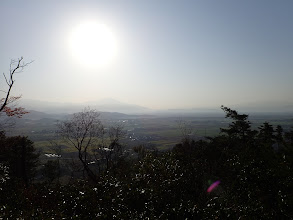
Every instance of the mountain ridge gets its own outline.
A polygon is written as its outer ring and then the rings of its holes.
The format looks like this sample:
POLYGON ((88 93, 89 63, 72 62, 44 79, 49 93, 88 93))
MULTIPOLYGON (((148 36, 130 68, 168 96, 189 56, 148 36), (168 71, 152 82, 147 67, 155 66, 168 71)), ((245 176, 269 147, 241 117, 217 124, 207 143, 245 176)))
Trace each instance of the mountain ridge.
MULTIPOLYGON (((111 98, 110 98, 80 103, 60 102, 52 102, 36 100, 28 99, 23 99, 19 101, 19 105, 27 109, 31 109, 42 112, 50 114, 70 114, 78 112, 87 107, 103 112, 116 112, 126 114, 132 114, 136 115, 147 114, 173 114, 180 113, 184 114, 201 113, 220 113, 221 111, 220 106, 214 107, 180 108, 175 108, 156 110, 145 107, 138 105, 130 104, 121 102, 111 98)), ((264 102, 254 102, 238 104, 229 105, 224 103, 224 105, 233 109, 238 110, 242 112, 251 113, 257 112, 262 113, 293 113, 293 102, 284 102, 280 101, 270 102, 262 101, 264 102)))

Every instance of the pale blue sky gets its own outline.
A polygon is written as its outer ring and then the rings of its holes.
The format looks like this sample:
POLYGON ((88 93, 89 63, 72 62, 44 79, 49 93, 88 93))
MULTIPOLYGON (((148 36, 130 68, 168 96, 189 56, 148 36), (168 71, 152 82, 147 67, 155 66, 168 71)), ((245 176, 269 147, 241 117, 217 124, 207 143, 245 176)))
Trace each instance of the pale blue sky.
POLYGON ((16 77, 15 94, 22 94, 24 99, 33 99, 66 102, 87 102, 109 97, 125 102, 156 109, 168 108, 217 107, 223 104, 228 106, 238 104, 260 102, 277 102, 292 103, 293 85, 293 1, 246 0, 240 1, 183 0, 129 1, 124 0, 108 1, 59 1, 20 1, 11 0, 0 2, 0 49, 0 72, 7 72, 11 58, 24 57, 26 61, 34 60, 33 64, 16 77), (70 34, 77 25, 88 20, 100 22, 110 27, 117 39, 118 50, 117 55, 110 65, 101 69, 90 69, 79 64, 73 57, 68 45, 70 34))

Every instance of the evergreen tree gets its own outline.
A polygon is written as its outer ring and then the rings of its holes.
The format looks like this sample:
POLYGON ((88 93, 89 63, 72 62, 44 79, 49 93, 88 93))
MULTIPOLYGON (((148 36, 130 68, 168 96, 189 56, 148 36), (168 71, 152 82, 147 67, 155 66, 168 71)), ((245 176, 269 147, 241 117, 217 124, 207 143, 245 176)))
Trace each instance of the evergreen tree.
POLYGON ((39 155, 34 147, 33 142, 26 137, 19 136, 11 137, 7 137, 2 133, 0 136, 0 146, 1 144, 0 153, 0 162, 6 164, 9 168, 9 173, 11 178, 17 178, 22 180, 27 187, 32 181, 36 173, 36 169, 38 162, 39 155))

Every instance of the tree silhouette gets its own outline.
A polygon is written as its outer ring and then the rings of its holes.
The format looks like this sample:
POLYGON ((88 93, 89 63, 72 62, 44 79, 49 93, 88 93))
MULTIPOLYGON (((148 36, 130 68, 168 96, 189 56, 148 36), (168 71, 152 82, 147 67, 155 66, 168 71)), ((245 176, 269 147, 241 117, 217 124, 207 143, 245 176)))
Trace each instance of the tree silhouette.
POLYGON ((27 66, 33 62, 25 63, 23 61, 23 57, 22 57, 17 60, 11 60, 9 74, 7 75, 3 73, 4 78, 7 85, 7 89, 5 90, 0 90, 5 94, 3 98, 0 99, 0 112, 4 112, 9 116, 13 116, 15 115, 19 117, 28 112, 24 112, 24 108, 13 108, 9 107, 10 104, 18 100, 22 96, 11 96, 11 92, 15 81, 14 77, 16 73, 23 71, 23 69, 27 66))
MULTIPOLYGON (((16 73, 22 72, 25 67, 29 65, 32 61, 28 63, 24 63, 23 61, 23 57, 22 57, 17 60, 11 60, 9 72, 8 74, 3 73, 3 76, 5 80, 6 86, 6 88, 2 88, 0 91, 2 95, 0 97, 0 113, 3 112, 8 118, 13 117, 21 118, 24 114, 29 113, 22 107, 18 107, 15 105, 16 101, 20 99, 22 97, 20 96, 11 96, 12 89, 16 80, 14 78, 16 73)), ((7 126, 9 127, 9 124, 7 120, 5 120, 1 122, 1 130, 4 130, 4 127, 7 126)))
POLYGON ((99 114, 94 110, 88 109, 90 108, 85 108, 82 112, 76 113, 73 116, 70 120, 60 122, 58 125, 58 133, 66 142, 78 150, 78 157, 83 166, 83 168, 86 172, 91 180, 96 181, 96 176, 89 166, 89 162, 91 161, 90 149, 91 151, 95 142, 95 138, 101 137, 103 135, 104 129, 99 118, 99 114))
POLYGON ((9 168, 9 172, 10 178, 17 178, 22 180, 27 187, 30 184, 36 174, 36 170, 38 163, 39 154, 37 153, 32 141, 31 141, 26 137, 19 136, 11 137, 6 137, 2 132, 0 140, 0 146, 1 144, 0 153, 0 162, 6 164, 9 168))
POLYGON ((251 128, 251 123, 248 119, 248 115, 244 114, 240 114, 236 111, 224 106, 221 106, 221 108, 226 114, 226 116, 224 117, 232 119, 233 121, 230 125, 229 123, 229 128, 221 128, 221 132, 226 134, 233 139, 238 139, 244 142, 245 142, 248 137, 253 137, 256 133, 256 131, 253 131, 251 128))

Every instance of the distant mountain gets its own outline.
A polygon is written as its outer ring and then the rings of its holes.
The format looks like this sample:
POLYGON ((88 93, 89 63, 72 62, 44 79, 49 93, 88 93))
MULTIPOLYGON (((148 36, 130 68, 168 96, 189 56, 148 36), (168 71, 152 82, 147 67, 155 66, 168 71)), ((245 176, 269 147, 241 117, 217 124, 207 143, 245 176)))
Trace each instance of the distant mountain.
POLYGON ((235 105, 235 109, 236 109, 247 112, 254 112, 273 113, 293 113, 293 102, 275 101, 262 101, 258 102, 254 102, 246 103, 235 105))
MULTIPOLYGON (((37 111, 31 110, 27 110, 30 112, 27 114, 23 115, 22 119, 35 120, 48 119, 63 120, 72 117, 72 114, 51 114, 37 111)), ((100 119, 126 119, 133 118, 133 116, 121 113, 111 112, 100 112, 100 119)))
POLYGON ((52 114, 70 114, 74 113, 79 112, 86 107, 89 107, 98 111, 105 112, 117 112, 127 114, 146 114, 151 112, 151 110, 147 108, 141 106, 124 103, 118 101, 113 99, 104 99, 97 101, 93 102, 77 103, 73 103, 51 102, 35 100, 22 99, 19 104, 27 109, 32 109, 36 111, 52 114))
POLYGON ((87 102, 83 104, 89 106, 90 106, 100 111, 107 112, 118 112, 128 114, 135 114, 150 113, 152 110, 142 106, 124 103, 110 98, 106 98, 108 99, 104 99, 93 102, 87 102))
POLYGON ((45 119, 43 118, 52 119, 63 119, 68 115, 64 114, 50 114, 46 113, 33 110, 27 110, 30 112, 27 114, 23 115, 23 119, 36 120, 45 119))
MULTIPOLYGON (((19 105, 24 107, 29 110, 31 109, 37 111, 49 114, 70 114, 82 111, 85 107, 89 107, 98 111, 103 112, 113 112, 131 115, 140 115, 144 114, 149 115, 164 115, 168 116, 172 115, 185 116, 196 114, 209 114, 207 115, 223 113, 222 112, 219 106, 212 108, 206 108, 202 107, 200 108, 178 109, 157 110, 153 110, 148 108, 137 105, 130 104, 121 102, 114 99, 109 98, 90 102, 78 103, 73 103, 51 102, 24 99, 20 100, 19 105)), ((293 113, 293 102, 271 101, 264 101, 260 102, 255 102, 239 104, 234 104, 232 105, 223 103, 223 105, 242 112, 251 113, 255 112, 272 113, 293 113)))
POLYGON ((80 104, 70 103, 54 102, 50 102, 37 100, 26 99, 22 99, 19 101, 19 105, 26 108, 26 109, 31 110, 42 112, 50 114, 69 114, 81 111, 83 108, 84 107, 80 104))
MULTIPOLYGON (((37 121, 46 120, 51 121, 62 120, 66 120, 72 117, 73 114, 51 114, 37 111, 33 110, 28 110, 29 112, 28 114, 22 115, 24 116, 20 119, 18 119, 18 123, 19 121, 28 120, 37 121)), ((131 115, 115 112, 99 112, 100 116, 99 115, 99 119, 104 120, 124 120, 142 118, 152 118, 156 116, 148 115, 131 115)))
POLYGON ((110 98, 106 98, 99 100, 95 101, 85 102, 85 104, 89 104, 91 105, 95 104, 104 105, 123 105, 123 103, 117 100, 110 98))

